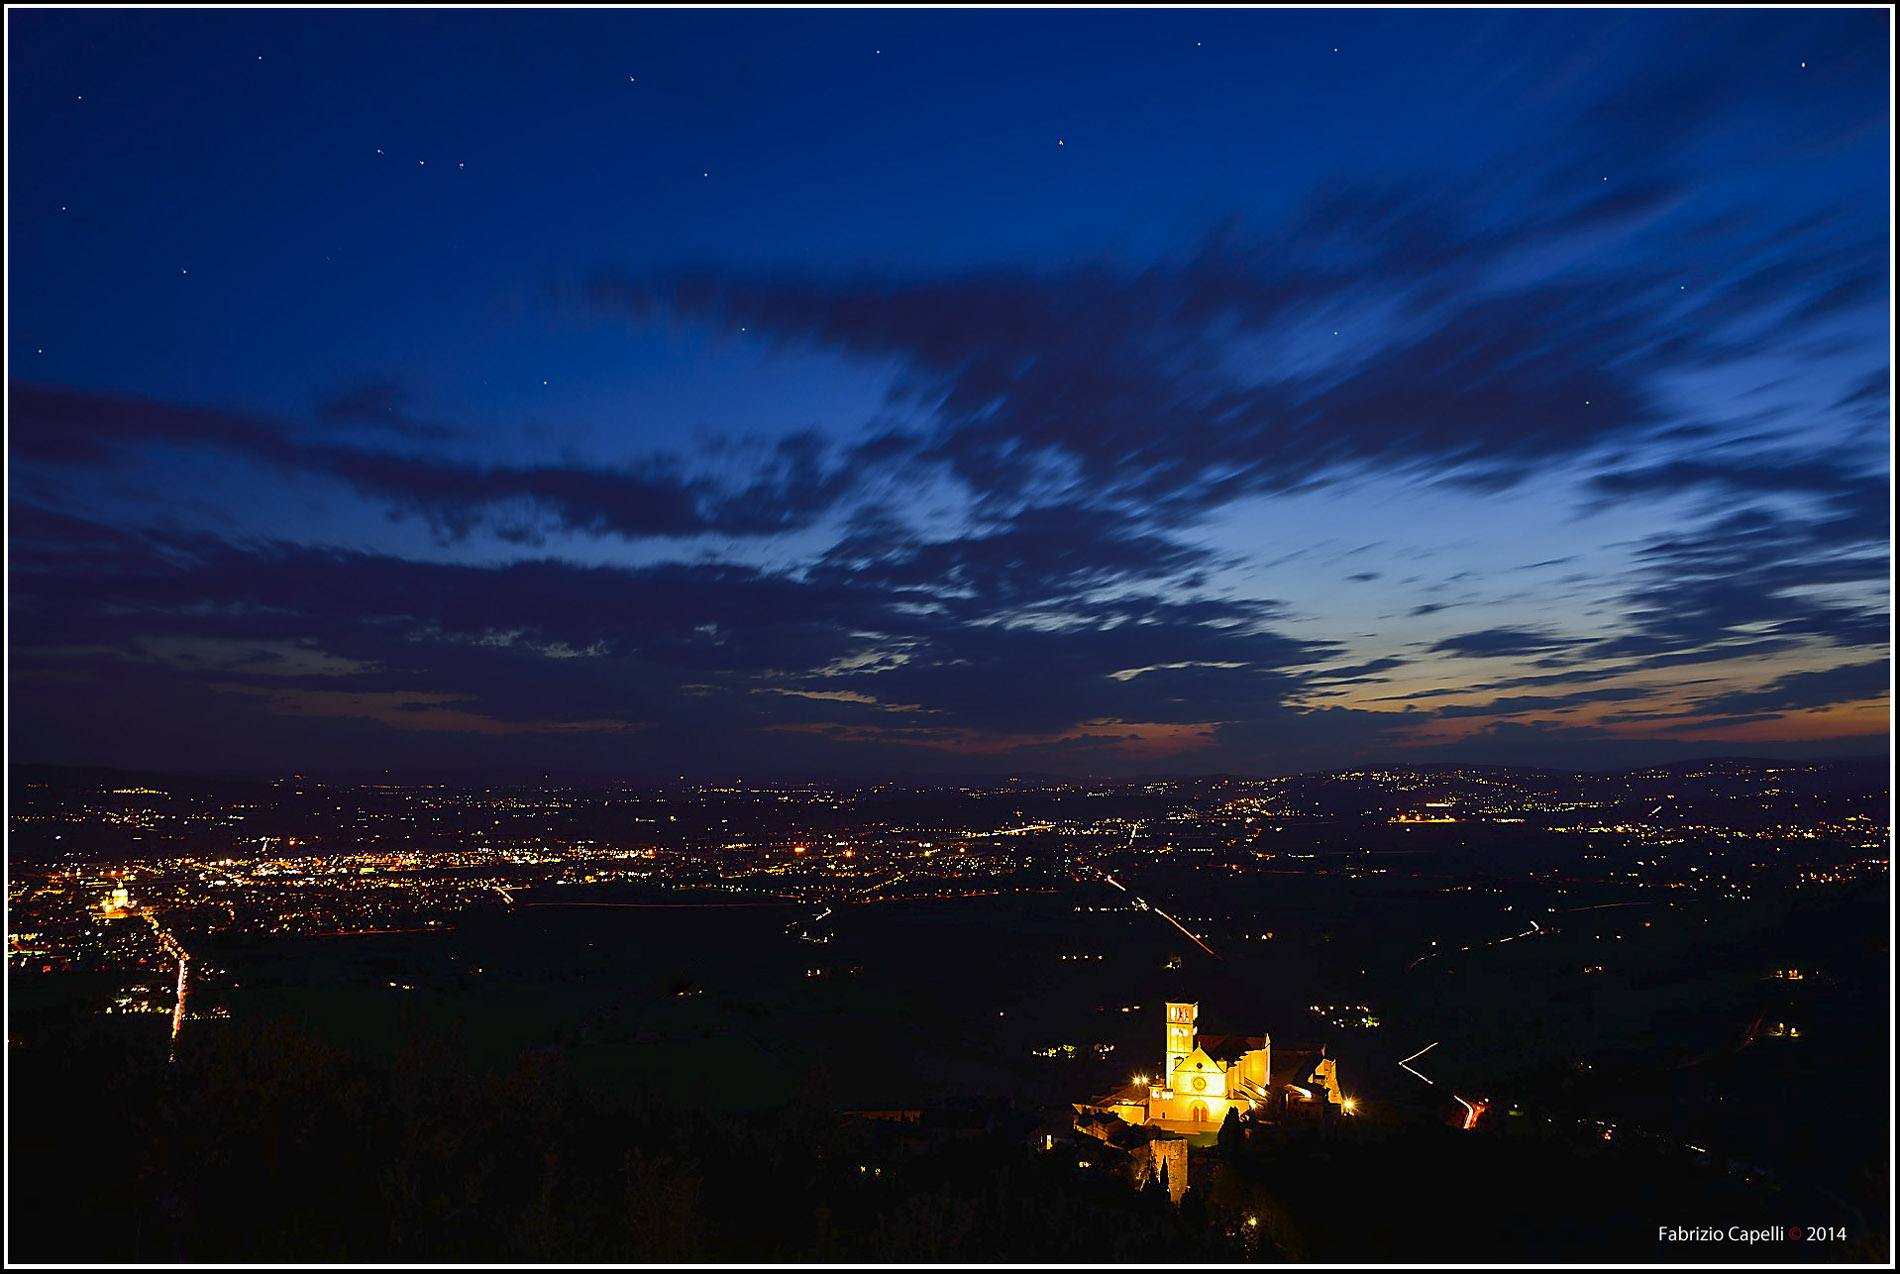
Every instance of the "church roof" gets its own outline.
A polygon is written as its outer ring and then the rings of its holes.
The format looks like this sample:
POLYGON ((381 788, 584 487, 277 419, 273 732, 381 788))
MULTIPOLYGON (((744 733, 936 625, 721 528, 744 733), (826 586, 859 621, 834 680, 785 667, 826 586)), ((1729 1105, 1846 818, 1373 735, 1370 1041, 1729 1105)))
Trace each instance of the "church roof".
POLYGON ((1202 1032, 1196 1035, 1197 1046, 1213 1058, 1229 1063, 1236 1061, 1245 1053, 1265 1048, 1268 1044, 1268 1037, 1264 1035, 1254 1035, 1202 1032))
POLYGON ((1197 1045, 1194 1050, 1181 1056, 1174 1068, 1173 1074, 1201 1072, 1206 1073, 1215 1073, 1225 1069, 1225 1064, 1207 1052, 1204 1048, 1197 1045))
POLYGON ((1078 1105, 1075 1123, 1076 1130, 1118 1150, 1131 1151, 1148 1142, 1167 1135, 1159 1129, 1147 1124, 1138 1125, 1131 1124, 1113 1115, 1078 1105))
POLYGON ((1138 1083, 1132 1082, 1102 1097, 1093 1104, 1097 1106, 1111 1106, 1119 1104, 1141 1104, 1148 1100, 1150 1093, 1148 1084, 1144 1082, 1138 1083))
POLYGON ((1270 1082, 1276 1085, 1290 1084, 1304 1085, 1324 1055, 1324 1047, 1317 1045, 1277 1047, 1272 1052, 1270 1082))

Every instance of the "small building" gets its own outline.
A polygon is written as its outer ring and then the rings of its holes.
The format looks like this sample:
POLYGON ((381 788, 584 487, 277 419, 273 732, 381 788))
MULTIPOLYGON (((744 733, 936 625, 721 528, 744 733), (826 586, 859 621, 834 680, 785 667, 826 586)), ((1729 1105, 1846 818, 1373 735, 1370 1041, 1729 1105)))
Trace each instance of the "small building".
POLYGON ((1138 1186, 1158 1180, 1164 1184, 1173 1203, 1179 1203, 1189 1184, 1188 1140, 1183 1135, 1166 1131, 1152 1125, 1134 1125, 1119 1118, 1078 1104, 1076 1109, 1075 1128, 1080 1145, 1098 1144, 1103 1150, 1086 1152, 1092 1155, 1106 1152, 1110 1161, 1120 1166, 1138 1186))

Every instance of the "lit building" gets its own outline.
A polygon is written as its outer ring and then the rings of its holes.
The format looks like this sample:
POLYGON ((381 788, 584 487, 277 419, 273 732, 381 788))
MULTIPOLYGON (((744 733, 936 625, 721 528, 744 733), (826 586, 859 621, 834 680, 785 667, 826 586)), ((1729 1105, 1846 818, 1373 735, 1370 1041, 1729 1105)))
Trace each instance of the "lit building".
POLYGON ((1246 1117, 1279 1117, 1308 1112, 1317 1115, 1345 1108, 1336 1073, 1336 1063, 1320 1048, 1286 1049, 1276 1060, 1270 1035, 1232 1035, 1197 1031, 1198 1003, 1170 1003, 1165 1006, 1163 1061, 1158 1075, 1137 1077, 1137 1081, 1093 1103, 1077 1104, 1078 1115, 1112 1115, 1129 1124, 1182 1133, 1216 1132, 1232 1109, 1246 1117))

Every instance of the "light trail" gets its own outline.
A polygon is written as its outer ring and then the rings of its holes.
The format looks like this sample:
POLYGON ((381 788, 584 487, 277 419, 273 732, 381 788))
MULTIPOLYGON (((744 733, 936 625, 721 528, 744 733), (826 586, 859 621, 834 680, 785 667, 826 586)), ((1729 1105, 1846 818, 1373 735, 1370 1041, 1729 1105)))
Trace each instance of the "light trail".
POLYGON ((900 871, 889 879, 873 885, 859 892, 856 897, 859 901, 868 898, 875 893, 906 878, 909 872, 900 871))
POLYGON ((1529 920, 1531 928, 1516 934, 1505 937, 1484 945, 1490 946, 1497 945, 1527 937, 1536 935, 1542 932, 1535 920, 1529 920))
POLYGON ((1435 1081, 1424 1075, 1408 1064, 1438 1046, 1438 1042, 1433 1042, 1417 1052, 1402 1060, 1397 1065, 1429 1084, 1435 1084, 1435 1081))
POLYGON ((1223 959, 1197 936, 1169 914, 1158 908, 1150 906, 1150 910, 1167 920, 1210 955, 1217 959, 1223 959))
POLYGON ((181 1032, 186 1009, 189 955, 170 933, 158 921, 150 911, 140 911, 141 915, 153 929, 167 953, 175 957, 178 963, 175 1004, 171 1025, 171 1049, 167 1061, 175 1061, 176 1042, 181 1032))
MULTIPOLYGON (((1536 936, 1544 932, 1535 920, 1527 918, 1530 928, 1521 932, 1480 944, 1479 947, 1486 948, 1517 940, 1525 937, 1536 936)), ((1416 958, 1407 965, 1408 970, 1417 968, 1420 964, 1444 954, 1438 951, 1430 951, 1416 958)), ((1472 946, 1462 946, 1457 949, 1461 954, 1476 949, 1472 946)), ((1624 905, 1651 905, 1649 904, 1608 904, 1617 906, 1624 905)))
POLYGON ((455 931, 449 927, 425 925, 421 926, 401 928, 367 928, 347 930, 316 931, 309 934, 312 938, 363 936, 377 936, 397 934, 432 933, 447 933, 455 931))
POLYGON ((1092 864, 1084 864, 1097 872, 1102 880, 1130 896, 1139 907, 1152 912, 1166 920, 1203 950, 1218 960, 1225 960, 1199 937, 1173 917, 1141 897, 1134 894, 1103 869, 1092 864))
POLYGON ((186 1006, 188 957, 181 953, 179 957, 175 1007, 171 1027, 172 1050, 168 1057, 168 1061, 175 1061, 175 1048, 182 1026, 186 1006))
POLYGON ((1474 1103, 1454 1094, 1455 1100, 1465 1107, 1467 1113, 1461 1129, 1469 1131, 1474 1128, 1479 1118, 1487 1108, 1487 1104, 1481 1101, 1474 1103))
POLYGON ((635 909, 719 909, 742 908, 783 908, 802 904, 790 899, 778 902, 636 903, 563 901, 530 901, 519 904, 525 907, 537 907, 635 909))

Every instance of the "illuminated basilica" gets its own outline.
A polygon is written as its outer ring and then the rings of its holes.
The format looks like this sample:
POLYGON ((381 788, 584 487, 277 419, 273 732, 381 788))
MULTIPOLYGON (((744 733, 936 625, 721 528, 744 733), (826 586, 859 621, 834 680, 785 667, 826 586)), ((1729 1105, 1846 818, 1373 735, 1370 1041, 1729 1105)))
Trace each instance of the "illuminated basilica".
POLYGON ((1269 1035, 1233 1035, 1197 1031, 1198 1003, 1168 1003, 1165 1007, 1165 1051, 1159 1075, 1137 1077, 1133 1083, 1096 1102, 1076 1106, 1079 1117, 1111 1115, 1130 1125, 1186 1134, 1215 1132, 1233 1109, 1244 1118, 1276 1118, 1351 1112, 1354 1104, 1340 1093, 1334 1060, 1321 1049, 1287 1049, 1276 1056, 1269 1035))

